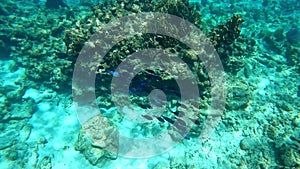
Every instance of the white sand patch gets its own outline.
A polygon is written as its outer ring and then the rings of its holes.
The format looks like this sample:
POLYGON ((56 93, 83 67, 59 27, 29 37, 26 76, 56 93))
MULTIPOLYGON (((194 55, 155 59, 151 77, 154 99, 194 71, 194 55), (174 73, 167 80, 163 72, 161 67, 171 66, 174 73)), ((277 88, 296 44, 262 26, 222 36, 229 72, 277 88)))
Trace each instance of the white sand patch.
POLYGON ((270 80, 265 78, 261 79, 261 80, 258 84, 258 89, 259 89, 258 93, 261 95, 265 96, 266 93, 265 88, 270 84, 270 80))
POLYGON ((37 106, 39 110, 45 112, 50 110, 51 109, 51 105, 48 103, 42 102, 37 105, 37 106))
POLYGON ((67 115, 63 121, 63 125, 66 126, 78 126, 78 121, 77 117, 73 115, 69 115, 68 117, 67 115))
POLYGON ((26 93, 25 97, 38 98, 42 101, 38 105, 38 110, 32 117, 29 122, 33 127, 29 138, 26 142, 38 142, 39 139, 44 138, 48 141, 44 146, 39 147, 38 152, 39 156, 39 160, 46 156, 52 156, 52 161, 53 169, 58 169, 65 168, 63 169, 74 168, 94 168, 79 152, 74 150, 74 145, 76 141, 80 127, 79 122, 77 118, 76 112, 71 108, 67 107, 68 108, 63 107, 59 104, 58 106, 52 102, 58 99, 61 102, 67 103, 68 100, 64 97, 56 96, 52 99, 47 99, 47 95, 44 93, 52 93, 45 91, 42 93, 34 89, 29 89, 26 93), (42 99, 43 93, 46 99, 42 99))
POLYGON ((38 90, 30 88, 29 90, 28 88, 23 96, 23 98, 31 98, 35 100, 36 101, 41 97, 40 92, 38 90))

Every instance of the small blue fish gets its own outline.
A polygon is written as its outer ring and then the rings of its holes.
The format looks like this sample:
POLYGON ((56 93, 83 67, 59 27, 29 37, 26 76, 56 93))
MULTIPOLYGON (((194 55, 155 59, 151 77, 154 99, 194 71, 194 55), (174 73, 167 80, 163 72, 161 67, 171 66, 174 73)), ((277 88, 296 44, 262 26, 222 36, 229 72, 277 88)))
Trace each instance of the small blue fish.
POLYGON ((120 74, 117 72, 113 71, 109 71, 110 74, 114 77, 120 77, 120 74))
POLYGON ((190 137, 188 133, 184 135, 184 138, 188 140, 190 140, 190 137))

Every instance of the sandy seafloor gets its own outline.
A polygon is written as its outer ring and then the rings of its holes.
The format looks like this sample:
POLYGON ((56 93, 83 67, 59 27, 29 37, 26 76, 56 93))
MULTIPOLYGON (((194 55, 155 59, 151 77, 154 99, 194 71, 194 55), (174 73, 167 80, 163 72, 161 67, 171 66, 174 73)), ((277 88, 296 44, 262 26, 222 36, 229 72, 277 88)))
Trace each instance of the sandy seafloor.
MULTIPOLYGON (((260 1, 249 1, 245 0, 237 1, 215 1, 207 0, 206 5, 201 8, 202 17, 210 25, 215 25, 226 20, 233 13, 241 13, 245 21, 241 26, 242 30, 241 34, 247 38, 255 39, 256 43, 253 47, 251 55, 244 55, 237 58, 246 65, 235 73, 227 73, 227 109, 222 116, 222 120, 208 141, 202 143, 196 138, 184 140, 170 151, 147 159, 135 159, 119 157, 115 160, 108 160, 101 168, 113 169, 174 168, 192 168, 196 169, 211 168, 300 168, 300 69, 299 65, 300 43, 300 3, 296 0, 265 0, 265 5, 260 1), (298 63, 290 63, 286 49, 290 44, 295 49, 293 55, 298 59, 298 63), (296 26, 298 33, 292 41, 288 40, 287 32, 296 26)), ((56 89, 51 87, 56 67, 44 68, 40 71, 31 71, 32 66, 36 67, 48 62, 63 62, 63 58, 53 56, 57 50, 65 51, 61 38, 63 33, 45 38, 27 36, 23 37, 22 34, 35 34, 46 32, 53 27, 43 22, 49 18, 56 19, 61 17, 67 28, 73 27, 72 22, 66 19, 66 9, 61 9, 57 11, 44 10, 43 1, 1 1, 1 20, 0 79, 0 118, 0 169, 35 168, 51 168, 55 169, 68 168, 98 168, 89 163, 82 154, 74 149, 74 145, 78 136, 80 125, 75 111, 72 105, 71 89, 56 89), (41 59, 32 52, 37 47, 41 59), (33 80, 34 74, 42 77, 33 80), (2 9, 6 9, 8 13, 4 14, 2 9)), ((89 7, 78 4, 71 7, 74 14, 72 20, 76 21, 89 12, 89 7)), ((49 24, 58 24, 52 20, 49 24)))

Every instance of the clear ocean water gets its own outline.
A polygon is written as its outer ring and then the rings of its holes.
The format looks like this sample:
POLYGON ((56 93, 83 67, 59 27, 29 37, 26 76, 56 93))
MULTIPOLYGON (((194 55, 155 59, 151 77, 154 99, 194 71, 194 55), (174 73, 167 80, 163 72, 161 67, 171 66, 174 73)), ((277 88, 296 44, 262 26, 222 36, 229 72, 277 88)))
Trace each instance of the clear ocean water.
POLYGON ((208 168, 223 169, 300 169, 300 0, 192 0, 100 0, 0 0, 0 169, 97 169, 204 169, 208 168))

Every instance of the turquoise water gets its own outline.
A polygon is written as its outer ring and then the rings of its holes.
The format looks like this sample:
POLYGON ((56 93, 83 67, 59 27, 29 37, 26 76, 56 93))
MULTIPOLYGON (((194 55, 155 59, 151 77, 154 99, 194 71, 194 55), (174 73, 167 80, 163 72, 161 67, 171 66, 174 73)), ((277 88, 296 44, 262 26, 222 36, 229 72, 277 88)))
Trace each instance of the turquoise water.
POLYGON ((56 0, 11 0, 0 2, 0 83, 0 168, 7 169, 29 168, 58 169, 64 168, 151 169, 257 168, 300 168, 300 1, 295 0, 233 1, 225 0, 179 1, 163 0, 153 1, 149 0, 141 1, 126 0, 108 1, 68 0, 64 1, 56 0))

